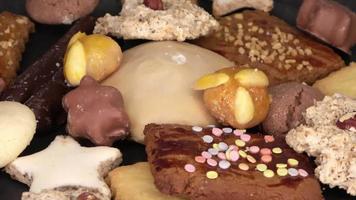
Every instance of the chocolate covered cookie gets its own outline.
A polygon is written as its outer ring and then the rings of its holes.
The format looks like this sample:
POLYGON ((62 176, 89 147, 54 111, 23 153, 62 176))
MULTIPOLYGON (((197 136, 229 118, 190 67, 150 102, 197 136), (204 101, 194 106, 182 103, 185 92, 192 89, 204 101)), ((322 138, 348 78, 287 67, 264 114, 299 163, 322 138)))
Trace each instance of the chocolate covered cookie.
POLYGON ((282 138, 269 135, 265 136, 259 134, 251 135, 242 130, 227 128, 204 128, 196 126, 148 124, 145 128, 146 150, 156 186, 163 193, 175 196, 181 196, 193 200, 220 200, 231 199, 260 200, 264 199, 289 200, 301 199, 306 200, 323 200, 319 184, 313 174, 313 166, 305 155, 297 153, 289 147, 282 138))

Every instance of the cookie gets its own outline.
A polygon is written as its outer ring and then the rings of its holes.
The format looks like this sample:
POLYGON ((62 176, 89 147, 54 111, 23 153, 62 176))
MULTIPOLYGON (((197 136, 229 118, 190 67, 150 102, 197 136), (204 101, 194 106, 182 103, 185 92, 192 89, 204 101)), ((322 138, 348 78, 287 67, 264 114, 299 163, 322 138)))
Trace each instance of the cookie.
POLYGON ((213 0, 213 15, 216 16, 220 16, 225 15, 239 9, 244 8, 253 8, 259 10, 261 10, 267 12, 271 11, 273 7, 273 0, 213 0))
POLYGON ((175 125, 167 124, 160 125, 156 124, 150 124, 145 127, 146 151, 156 186, 161 192, 171 195, 178 195, 193 200, 213 200, 236 199, 253 200, 276 199, 293 200, 297 199, 314 200, 323 200, 319 184, 313 174, 313 166, 306 155, 297 153, 286 144, 283 138, 269 135, 249 134, 242 130, 227 128, 207 128, 196 126, 175 125))
POLYGON ((267 117, 262 123, 263 129, 266 133, 274 135, 285 135, 290 130, 305 122, 304 121, 303 114, 308 107, 313 106, 315 102, 323 99, 324 95, 318 90, 312 87, 305 84, 294 82, 289 82, 287 83, 283 83, 279 85, 273 86, 269 88, 269 92, 272 98, 269 111, 267 117))
POLYGON ((127 166, 123 166, 115 169, 110 172, 107 178, 108 184, 110 185, 115 200, 180 200, 181 198, 166 195, 162 193, 156 188, 154 184, 154 180, 150 170, 149 164, 145 162, 142 162, 127 166))
POLYGON ((7 166, 4 170, 15 179, 31 187, 28 193, 24 193, 22 199, 25 200, 30 200, 32 196, 48 194, 55 192, 60 192, 71 199, 76 198, 84 192, 91 192, 98 198, 102 200, 110 200, 111 196, 110 190, 103 179, 111 169, 118 166, 122 160, 120 151, 118 149, 109 147, 81 147, 80 144, 70 137, 62 136, 57 136, 53 142, 45 149, 37 153, 30 155, 18 158, 7 166))
POLYGON ((338 93, 352 98, 356 98, 356 62, 351 62, 349 67, 341 68, 341 69, 330 74, 326 77, 315 82, 316 83, 312 86, 314 87, 321 91, 323 94, 331 96, 334 94, 338 93))
POLYGON ((203 126, 211 124, 215 124, 215 120, 210 116, 204 105, 202 98, 201 93, 192 89, 195 81, 200 77, 206 74, 211 73, 219 69, 233 65, 230 61, 215 53, 191 44, 168 41, 146 43, 132 48, 124 52, 123 59, 120 69, 104 81, 102 85, 112 86, 118 89, 122 94, 125 103, 124 107, 129 117, 131 124, 131 135, 133 140, 143 143, 144 139, 143 130, 145 125, 152 122, 159 123, 171 123, 198 124, 203 126))
POLYGON ((315 105, 307 109, 304 117, 306 122, 306 125, 301 125, 289 131, 286 137, 286 141, 292 148, 298 152, 305 152, 311 156, 316 157, 316 162, 318 166, 315 170, 316 175, 322 183, 330 185, 330 187, 338 187, 347 190, 347 193, 356 196, 356 109, 356 100, 351 99, 340 95, 326 96, 322 101, 318 101, 315 105))
POLYGON ((0 101, 0 147, 0 168, 4 167, 9 163, 17 158, 20 154, 30 143, 36 131, 36 121, 34 113, 26 106, 22 104, 16 102, 4 101, 0 101))
POLYGON ((194 39, 204 35, 206 35, 217 29, 219 26, 218 22, 208 13, 202 8, 191 2, 191 0, 161 0, 151 0, 147 1, 139 0, 125 0, 119 16, 113 16, 107 13, 105 16, 98 19, 94 31, 95 33, 108 34, 126 39, 143 39, 159 41, 166 40, 172 40, 183 41, 189 39, 194 39), (155 6, 151 8, 150 5, 155 6))
POLYGON ((255 11, 247 10, 242 12, 227 16, 219 19, 220 29, 209 36, 198 39, 194 43, 218 53, 232 61, 234 61, 237 66, 247 64, 252 67, 257 68, 263 71, 267 74, 271 85, 281 84, 280 83, 293 81, 311 84, 317 80, 326 76, 331 72, 339 69, 345 65, 341 57, 330 48, 325 45, 319 43, 312 38, 304 34, 280 19, 262 11, 255 11))

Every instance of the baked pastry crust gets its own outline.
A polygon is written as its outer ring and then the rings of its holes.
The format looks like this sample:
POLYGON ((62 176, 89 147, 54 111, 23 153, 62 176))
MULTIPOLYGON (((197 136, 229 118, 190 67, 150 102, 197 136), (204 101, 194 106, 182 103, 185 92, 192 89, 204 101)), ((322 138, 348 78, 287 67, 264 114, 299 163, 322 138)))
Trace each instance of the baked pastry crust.
POLYGON ((278 18, 261 11, 253 11, 247 10, 243 12, 224 17, 219 20, 220 25, 220 30, 209 36, 196 40, 194 43, 218 53, 235 62, 236 65, 248 64, 249 66, 258 68, 267 74, 272 85, 290 81, 305 82, 310 84, 345 65, 343 60, 330 48, 317 42, 313 39, 305 35, 278 18))
MULTIPOLYGON (((293 200, 297 199, 310 200, 319 200, 323 199, 318 181, 311 175, 305 178, 295 177, 283 177, 275 176, 271 178, 267 178, 253 167, 255 164, 249 164, 251 169, 248 171, 243 171, 236 166, 242 162, 247 163, 246 159, 241 159, 236 162, 232 163, 229 169, 216 168, 208 165, 195 162, 195 156, 198 155, 207 148, 209 144, 203 142, 201 137, 211 133, 211 128, 204 128, 199 132, 194 132, 190 126, 168 124, 164 125, 150 124, 145 127, 146 143, 146 150, 152 173, 155 180, 155 184, 160 191, 166 194, 177 196, 181 196, 193 200, 216 200, 233 199, 256 200, 272 199, 279 200, 293 200), (208 179, 204 174, 210 170, 215 170, 220 175, 215 179, 208 179), (187 163, 195 164, 196 172, 190 173, 183 169, 187 163)), ((267 166, 271 169, 275 168, 276 163, 282 162, 289 157, 293 157, 299 161, 299 165, 312 174, 313 168, 308 159, 305 155, 296 153, 286 144, 282 138, 276 138, 276 142, 272 143, 265 143, 262 135, 251 135, 252 138, 248 145, 258 145, 262 148, 276 144, 284 151, 280 155, 267 166)), ((213 136, 215 142, 223 141, 229 144, 233 142, 237 137, 233 134, 224 134, 219 137, 213 136)))

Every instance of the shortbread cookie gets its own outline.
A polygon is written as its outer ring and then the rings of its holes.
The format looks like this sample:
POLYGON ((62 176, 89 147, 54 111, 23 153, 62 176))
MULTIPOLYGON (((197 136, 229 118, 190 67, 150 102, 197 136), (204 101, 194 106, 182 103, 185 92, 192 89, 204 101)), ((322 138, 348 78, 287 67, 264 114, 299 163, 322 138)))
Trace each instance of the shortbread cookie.
POLYGON ((193 200, 265 200, 269 199, 288 200, 323 200, 319 184, 313 174, 313 166, 306 155, 297 153, 286 144, 284 138, 269 135, 249 134, 242 130, 227 128, 205 128, 197 126, 190 126, 166 124, 161 125, 150 124, 145 127, 146 141, 146 150, 152 173, 157 187, 161 192, 171 195, 178 195, 193 200))
POLYGON ((0 104, 0 168, 5 166, 12 161, 16 159, 20 154, 30 143, 35 133, 36 129, 36 121, 34 113, 26 106, 22 104, 15 102, 5 101, 1 101, 0 104))
POLYGON ((169 123, 198 124, 204 126, 215 123, 214 119, 210 116, 205 107, 202 98, 201 93, 192 89, 195 81, 201 76, 229 66, 233 65, 230 61, 215 53, 191 44, 168 41, 162 42, 152 42, 137 46, 124 52, 123 59, 120 69, 103 82, 103 85, 107 85, 115 87, 121 92, 125 103, 124 107, 129 117, 131 124, 131 133, 132 139, 143 144, 144 139, 143 130, 145 125, 149 123, 169 123))
POLYGON ((327 184, 333 187, 337 186, 346 190, 350 195, 356 195, 356 109, 356 100, 351 99, 340 95, 326 96, 323 101, 317 102, 315 106, 308 108, 304 117, 306 124, 293 129, 287 134, 286 139, 287 143, 298 152, 305 152, 312 156, 316 157, 316 162, 318 166, 315 171, 315 173, 322 183, 327 184))
POLYGON ((123 166, 115 169, 109 173, 107 180, 113 192, 114 198, 116 200, 180 200, 181 198, 166 195, 162 193, 156 188, 154 184, 154 180, 150 170, 149 164, 145 162, 137 163, 133 165, 127 166, 123 166))
POLYGON ((161 41, 162 40, 174 40, 183 41, 187 39, 194 39, 200 36, 206 35, 218 28, 219 24, 211 15, 189 0, 163 0, 163 10, 156 10, 146 7, 143 0, 129 0, 124 2, 123 7, 119 16, 112 16, 108 13, 103 17, 99 18, 96 24, 94 32, 97 33, 114 35, 115 36, 126 39, 144 39, 161 41))
POLYGON ((62 136, 57 136, 53 142, 45 149, 37 153, 31 155, 18 158, 7 166, 5 170, 15 179, 30 186, 30 192, 35 194, 24 193, 22 199, 25 200, 32 196, 41 195, 42 192, 47 193, 54 190, 64 193, 63 195, 68 196, 75 199, 81 191, 85 192, 89 191, 94 193, 101 200, 110 200, 111 196, 110 190, 103 179, 110 170, 120 164, 122 160, 120 151, 116 148, 104 147, 81 147, 80 144, 70 137, 62 136))
POLYGON ((213 0, 213 15, 216 16, 221 16, 229 13, 242 8, 253 8, 259 10, 261 10, 267 12, 271 11, 273 7, 273 0, 213 0))
POLYGON ((320 91, 326 95, 330 95, 330 96, 336 93, 338 93, 352 98, 356 98, 356 63, 352 62, 349 67, 341 68, 341 69, 337 71, 332 73, 328 76, 323 79, 316 81, 314 85, 313 86, 320 90, 320 91))

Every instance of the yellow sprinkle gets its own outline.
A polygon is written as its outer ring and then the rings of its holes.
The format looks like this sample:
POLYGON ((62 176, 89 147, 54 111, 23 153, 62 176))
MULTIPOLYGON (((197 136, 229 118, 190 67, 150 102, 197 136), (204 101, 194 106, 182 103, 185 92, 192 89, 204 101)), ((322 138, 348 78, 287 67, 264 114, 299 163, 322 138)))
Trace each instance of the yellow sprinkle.
POLYGON ((213 146, 213 148, 219 150, 218 144, 214 143, 213 146))
POLYGON ((261 172, 265 172, 263 171, 267 170, 267 165, 263 164, 257 164, 256 169, 261 172))
POLYGON ((299 164, 298 160, 291 158, 287 160, 287 163, 291 166, 297 166, 299 164))
POLYGON ((257 162, 255 158, 253 156, 249 155, 247 155, 247 160, 252 163, 256 163, 257 162))
POLYGON ((238 165, 239 169, 246 171, 249 170, 249 166, 248 165, 244 163, 241 163, 238 165))
POLYGON ((215 171, 208 171, 206 174, 207 178, 212 179, 216 179, 218 177, 218 173, 215 171))
POLYGON ((239 150, 239 154, 242 158, 246 158, 247 156, 246 152, 242 151, 244 150, 239 150))
POLYGON ((231 159, 230 154, 231 150, 229 149, 228 149, 225 154, 227 160, 230 160, 231 159))
POLYGON ((239 147, 244 147, 245 146, 245 142, 239 139, 237 139, 236 141, 235 139, 235 144, 239 147))
POLYGON ((288 174, 288 170, 285 168, 281 168, 277 169, 277 174, 280 176, 286 176, 288 174))
POLYGON ((280 163, 276 164, 276 167, 279 168, 286 168, 287 166, 288 165, 283 163, 280 163))
POLYGON ((264 176, 268 178, 272 178, 274 176, 274 172, 272 170, 268 169, 264 171, 263 174, 264 176))
POLYGON ((282 149, 278 147, 274 148, 273 147, 272 152, 276 154, 281 154, 282 153, 282 149))

